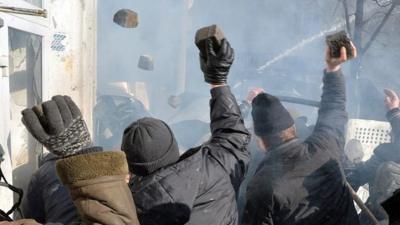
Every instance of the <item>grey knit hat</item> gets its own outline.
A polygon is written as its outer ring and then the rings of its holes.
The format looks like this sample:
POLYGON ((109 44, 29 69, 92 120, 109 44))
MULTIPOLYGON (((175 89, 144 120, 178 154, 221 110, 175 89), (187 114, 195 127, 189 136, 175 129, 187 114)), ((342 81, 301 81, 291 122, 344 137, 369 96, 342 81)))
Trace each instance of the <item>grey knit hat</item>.
POLYGON ((125 129, 123 136, 121 149, 126 153, 130 172, 136 175, 145 176, 150 174, 159 169, 175 163, 179 160, 179 149, 173 133, 167 124, 158 119, 145 117, 133 123, 125 129))

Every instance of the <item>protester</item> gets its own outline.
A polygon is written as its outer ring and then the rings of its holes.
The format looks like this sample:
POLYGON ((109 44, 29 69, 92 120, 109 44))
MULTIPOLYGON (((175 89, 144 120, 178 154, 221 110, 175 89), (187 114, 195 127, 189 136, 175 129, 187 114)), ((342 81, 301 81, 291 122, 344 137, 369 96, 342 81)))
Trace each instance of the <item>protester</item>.
MULTIPOLYGON (((326 50, 326 60, 327 66, 324 73, 324 86, 317 123, 311 136, 303 142, 296 138, 296 131, 293 119, 277 98, 265 93, 259 95, 252 101, 252 112, 255 133, 258 138, 260 147, 266 151, 264 158, 248 186, 247 193, 247 200, 244 213, 243 224, 272 224, 287 225, 305 224, 309 225, 316 224, 355 225, 359 224, 357 215, 351 195, 345 184, 345 177, 341 171, 340 160, 341 152, 344 148, 344 130, 347 119, 345 108, 346 99, 344 77, 341 72, 340 65, 347 60, 346 49, 342 47, 340 58, 331 58, 330 49, 326 50)), ((356 55, 356 50, 353 46, 354 55, 356 55)))
POLYGON ((24 217, 33 219, 40 223, 55 223, 70 224, 75 221, 78 221, 79 219, 76 209, 69 195, 67 188, 63 186, 58 178, 56 170, 56 161, 60 158, 55 155, 50 153, 44 157, 42 165, 39 168, 32 176, 22 205, 22 209, 24 217))
POLYGON ((356 191, 360 186, 361 186, 367 183, 373 184, 377 170, 382 164, 389 161, 400 162, 400 101, 398 95, 392 90, 385 90, 386 97, 385 100, 386 107, 388 111, 386 115, 387 119, 390 123, 392 128, 391 135, 392 133, 392 143, 385 143, 381 144, 374 150, 374 154, 365 162, 360 163, 349 173, 347 177, 350 183, 356 191))
MULTIPOLYGON (((366 203, 367 205, 379 220, 387 220, 388 218, 382 207, 380 205, 383 201, 391 196, 396 189, 400 188, 400 136, 400 101, 398 95, 393 90, 385 89, 385 103, 387 110, 386 116, 392 127, 392 142, 380 144, 375 150, 371 158, 364 162, 361 162, 351 169, 347 170, 347 178, 349 182, 356 191, 362 185, 369 184, 370 196, 366 203)), ((370 224, 369 219, 362 213, 360 217, 361 224, 370 224)))
MULTIPOLYGON (((56 167, 61 183, 67 187, 70 193, 70 196, 76 207, 80 217, 79 223, 84 224, 103 224, 108 225, 123 224, 135 225, 139 224, 136 214, 134 202, 130 191, 127 184, 128 168, 124 152, 102 152, 102 148, 92 146, 92 141, 84 120, 79 109, 69 96, 54 96, 53 99, 31 109, 25 109, 22 113, 23 116, 22 121, 30 133, 53 154, 61 158, 57 162, 56 167)), ((24 224, 33 225, 38 223, 34 220, 22 220, 13 223, 16 224, 24 224)), ((50 198, 55 198, 58 196, 50 196, 50 198)))
POLYGON ((204 74, 205 81, 211 85, 210 113, 211 117, 211 137, 209 141, 198 147, 189 150, 180 157, 177 143, 169 127, 163 121, 153 118, 141 119, 127 127, 124 133, 122 148, 126 153, 130 171, 135 176, 131 182, 131 188, 135 201, 140 223, 148 225, 179 224, 202 224, 213 225, 238 224, 238 216, 236 198, 240 184, 245 174, 250 155, 246 147, 249 142, 250 136, 244 125, 240 110, 235 99, 226 83, 229 70, 234 59, 234 53, 228 41, 224 39, 221 44, 219 51, 215 52, 213 42, 209 39, 207 43, 207 51, 206 55, 200 54, 201 68, 204 74))

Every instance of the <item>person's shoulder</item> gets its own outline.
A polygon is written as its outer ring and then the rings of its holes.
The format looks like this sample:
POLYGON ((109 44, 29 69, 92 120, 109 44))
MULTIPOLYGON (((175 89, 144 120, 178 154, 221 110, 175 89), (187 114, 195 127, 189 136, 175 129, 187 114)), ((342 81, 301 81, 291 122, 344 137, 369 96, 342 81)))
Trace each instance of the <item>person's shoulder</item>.
POLYGON ((178 163, 183 162, 184 165, 186 162, 190 162, 190 161, 195 159, 196 158, 201 157, 202 153, 203 155, 204 148, 201 146, 197 146, 199 147, 196 147, 189 149, 186 151, 181 155, 178 163))
POLYGON ((130 188, 137 204, 142 205, 147 205, 146 201, 152 201, 156 202, 165 201, 173 202, 177 199, 185 198, 196 193, 199 188, 200 180, 202 176, 200 176, 202 164, 201 156, 201 152, 196 151, 192 154, 187 156, 176 163, 161 169, 145 177, 135 177, 130 184, 130 188), (182 187, 186 187, 183 190, 182 187))
POLYGON ((168 182, 175 179, 172 177, 180 177, 183 179, 191 177, 196 170, 200 170, 203 154, 200 148, 195 148, 187 151, 180 157, 179 161, 173 164, 160 169, 149 175, 145 177, 142 177, 137 179, 139 183, 145 183, 149 184, 157 182, 162 183, 168 182))

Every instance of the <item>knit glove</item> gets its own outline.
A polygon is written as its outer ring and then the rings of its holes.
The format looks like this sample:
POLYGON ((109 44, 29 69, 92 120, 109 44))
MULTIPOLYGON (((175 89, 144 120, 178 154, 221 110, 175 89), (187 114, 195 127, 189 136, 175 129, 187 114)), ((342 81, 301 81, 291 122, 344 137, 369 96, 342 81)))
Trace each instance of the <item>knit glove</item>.
POLYGON ((210 84, 225 84, 227 81, 227 77, 231 66, 234 60, 234 51, 231 47, 228 41, 224 38, 221 42, 221 45, 218 52, 216 54, 215 50, 217 46, 213 46, 213 42, 211 39, 207 39, 206 42, 206 48, 205 46, 206 52, 204 56, 200 51, 200 63, 201 69, 204 74, 205 81, 210 84))
POLYGON ((80 110, 69 96, 54 96, 51 100, 36 106, 31 109, 29 108, 22 111, 22 122, 33 136, 51 152, 61 157, 65 157, 75 155, 80 151, 92 145, 92 142, 85 122, 82 118, 80 110))

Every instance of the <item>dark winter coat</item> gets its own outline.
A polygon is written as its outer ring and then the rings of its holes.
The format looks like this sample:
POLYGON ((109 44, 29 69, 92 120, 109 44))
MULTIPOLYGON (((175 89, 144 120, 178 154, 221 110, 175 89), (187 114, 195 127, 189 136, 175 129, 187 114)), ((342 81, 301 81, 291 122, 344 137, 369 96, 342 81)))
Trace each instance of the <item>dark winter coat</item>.
POLYGON ((70 224, 79 219, 76 209, 70 197, 70 195, 66 187, 62 185, 57 175, 56 168, 56 162, 59 158, 50 152, 43 160, 43 162, 39 169, 33 174, 26 193, 22 207, 25 218, 35 219, 38 223, 55 223, 70 224))
POLYGON ((208 142, 199 147, 187 151, 177 163, 145 177, 135 177, 130 185, 134 198, 140 223, 148 225, 179 224, 219 225, 238 224, 238 215, 236 201, 237 192, 246 170, 250 155, 246 147, 251 136, 244 126, 242 117, 234 96, 232 95, 229 87, 219 87, 211 90, 212 98, 210 102, 211 112, 211 130, 212 136, 208 142))
POLYGON ((297 139, 292 140, 272 149, 268 150, 255 175, 249 183, 247 191, 247 199, 244 213, 243 224, 261 225, 296 225, 301 224, 314 225, 359 225, 358 219, 351 195, 345 184, 345 178, 342 172, 339 160, 344 144, 344 128, 347 121, 347 114, 345 110, 345 87, 344 76, 339 72, 334 73, 325 73, 324 78, 324 85, 319 116, 315 129, 311 136, 303 142, 297 139))

